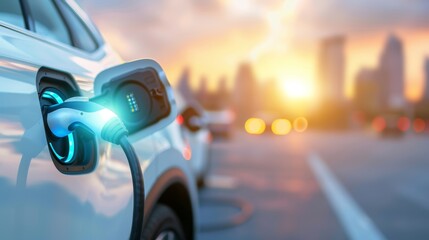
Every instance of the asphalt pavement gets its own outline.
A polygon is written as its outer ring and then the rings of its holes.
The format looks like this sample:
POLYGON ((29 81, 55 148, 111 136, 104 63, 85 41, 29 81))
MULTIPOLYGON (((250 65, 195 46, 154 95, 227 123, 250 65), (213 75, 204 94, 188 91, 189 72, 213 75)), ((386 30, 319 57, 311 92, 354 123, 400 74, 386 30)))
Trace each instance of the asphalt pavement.
POLYGON ((231 140, 223 141, 214 141, 211 151, 211 168, 208 181, 208 187, 200 192, 200 222, 204 228, 199 234, 199 239, 207 240, 230 239, 398 239, 429 239, 429 135, 408 134, 402 138, 380 138, 368 132, 361 131, 335 132, 322 132, 308 131, 304 133, 294 133, 284 136, 277 136, 269 134, 257 136, 249 135, 243 132, 236 132, 231 140), (228 225, 234 217, 240 217, 240 204, 244 203, 252 214, 248 220, 236 226, 228 225), (218 229, 206 228, 217 225, 218 229))

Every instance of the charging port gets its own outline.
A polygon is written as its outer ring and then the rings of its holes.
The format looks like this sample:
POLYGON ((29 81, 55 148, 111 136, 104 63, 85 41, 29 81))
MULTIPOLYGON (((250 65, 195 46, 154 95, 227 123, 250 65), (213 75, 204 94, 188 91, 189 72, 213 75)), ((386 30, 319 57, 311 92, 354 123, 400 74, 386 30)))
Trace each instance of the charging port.
POLYGON ((49 151, 54 164, 59 171, 65 174, 79 174, 91 172, 95 168, 96 162, 98 158, 97 143, 95 138, 89 130, 82 128, 78 128, 65 137, 59 138, 53 135, 47 126, 45 110, 50 106, 64 102, 66 99, 81 95, 78 86, 70 74, 46 68, 41 68, 38 73, 36 81, 38 90, 39 100, 44 121, 46 138, 49 151))

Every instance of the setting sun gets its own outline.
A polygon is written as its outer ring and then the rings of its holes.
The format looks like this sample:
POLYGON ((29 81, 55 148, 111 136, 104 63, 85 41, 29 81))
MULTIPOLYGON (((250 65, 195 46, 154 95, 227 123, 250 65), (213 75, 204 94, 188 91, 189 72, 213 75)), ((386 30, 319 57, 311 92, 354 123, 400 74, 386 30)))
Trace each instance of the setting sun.
POLYGON ((313 87, 308 81, 300 80, 289 80, 281 82, 282 90, 286 95, 288 98, 293 99, 308 99, 312 97, 314 93, 313 87))

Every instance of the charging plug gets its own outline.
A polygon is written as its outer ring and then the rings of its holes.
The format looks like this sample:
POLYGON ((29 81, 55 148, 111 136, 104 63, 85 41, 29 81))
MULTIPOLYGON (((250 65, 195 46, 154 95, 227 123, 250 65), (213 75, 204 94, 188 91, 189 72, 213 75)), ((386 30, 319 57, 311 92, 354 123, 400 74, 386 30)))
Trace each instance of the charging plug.
POLYGON ((129 163, 133 184, 133 196, 134 204, 132 226, 130 235, 130 239, 140 239, 141 229, 144 217, 144 202, 145 198, 144 191, 144 180, 139 161, 136 153, 133 147, 127 139, 128 131, 117 115, 110 110, 102 106, 83 97, 76 97, 68 99, 62 103, 50 106, 45 110, 47 124, 52 134, 58 137, 65 137, 78 127, 83 127, 90 131, 94 134, 109 142, 120 145, 124 151, 129 163))
POLYGON ((46 110, 46 118, 47 124, 52 134, 59 138, 67 136, 69 134, 78 127, 83 127, 92 132, 96 135, 107 141, 115 144, 119 144, 122 137, 128 135, 128 131, 122 122, 116 114, 110 110, 96 103, 89 101, 88 98, 82 97, 73 97, 62 103, 50 106, 46 110))

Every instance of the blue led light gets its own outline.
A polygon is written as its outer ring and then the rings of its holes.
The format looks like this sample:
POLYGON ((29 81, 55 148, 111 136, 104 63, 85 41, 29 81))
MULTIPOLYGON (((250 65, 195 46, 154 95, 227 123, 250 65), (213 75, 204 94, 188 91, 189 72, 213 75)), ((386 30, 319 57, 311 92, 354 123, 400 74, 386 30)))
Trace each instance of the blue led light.
MULTIPOLYGON (((71 162, 74 156, 75 151, 75 147, 73 133, 71 133, 67 135, 69 146, 69 150, 67 156, 67 157, 59 155, 55 149, 51 142, 49 142, 49 146, 52 151, 57 158, 61 161, 67 164, 71 162)), ((42 94, 42 98, 53 100, 56 104, 59 104, 64 102, 62 98, 56 93, 51 91, 46 91, 42 94)))
POLYGON ((131 111, 131 112, 135 112, 139 110, 139 108, 135 100, 134 94, 132 93, 130 93, 126 95, 126 97, 128 101, 129 107, 131 111))

